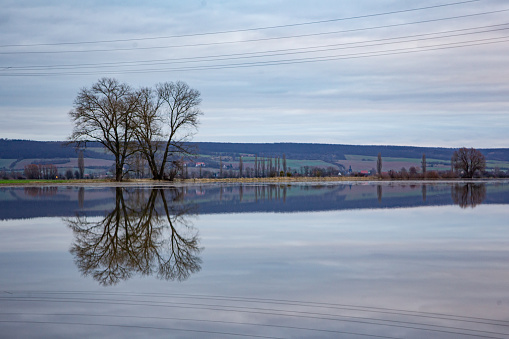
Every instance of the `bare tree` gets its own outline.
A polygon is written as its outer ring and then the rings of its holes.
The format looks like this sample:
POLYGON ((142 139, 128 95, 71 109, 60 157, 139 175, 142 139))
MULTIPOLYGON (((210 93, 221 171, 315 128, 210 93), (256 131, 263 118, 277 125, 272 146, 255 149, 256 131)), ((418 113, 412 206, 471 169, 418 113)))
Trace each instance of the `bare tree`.
POLYGON ((426 157, 424 153, 423 154, 421 163, 422 167, 423 179, 427 178, 426 177, 426 157))
POLYGON ((242 178, 243 176, 243 163, 242 156, 240 156, 239 159, 239 178, 242 178))
POLYGON ((202 113, 198 107, 201 102, 199 91, 191 88, 184 82, 179 81, 157 84, 155 90, 148 88, 143 88, 138 91, 139 104, 136 114, 135 132, 139 150, 144 154, 153 177, 158 180, 171 177, 168 173, 173 172, 174 160, 179 157, 192 155, 193 149, 186 142, 190 140, 198 125, 198 118, 202 113))
POLYGON ((257 177, 259 176, 258 165, 258 158, 257 154, 255 154, 255 157, 254 170, 255 168, 254 172, 255 170, 254 174, 255 172, 254 176, 257 177))
POLYGON ((70 180, 71 179, 75 178, 74 177, 73 173, 71 169, 67 169, 65 175, 66 179, 70 180))
POLYGON ((127 159, 134 151, 131 144, 134 138, 133 127, 133 121, 138 102, 136 96, 128 85, 120 83, 116 79, 108 78, 102 78, 90 88, 81 89, 74 102, 74 109, 69 112, 69 116, 74 123, 74 128, 69 140, 79 146, 90 141, 97 141, 106 147, 115 157, 115 181, 121 181, 124 174, 124 165, 127 159))
POLYGON ((178 81, 176 82, 168 82, 157 85, 156 89, 159 100, 162 102, 161 109, 161 118, 163 123, 162 134, 165 138, 165 143, 159 169, 158 178, 162 180, 167 162, 172 155, 187 156, 192 154, 193 150, 190 146, 186 144, 194 133, 199 123, 198 118, 202 113, 198 107, 201 103, 200 92, 189 87, 185 82, 178 81))
POLYGON ((479 151, 473 148, 461 148, 454 152, 452 159, 455 168, 463 171, 463 175, 466 177, 473 178, 474 174, 478 171, 482 171, 486 168, 486 163, 484 155, 479 151))
POLYGON ((35 164, 24 165, 24 174, 27 179, 40 179, 41 177, 41 172, 39 166, 35 164))
POLYGON ((137 143, 136 146, 137 150, 145 157, 150 171, 154 179, 159 179, 159 166, 158 157, 163 144, 162 139, 162 128, 161 130, 162 120, 158 112, 161 102, 156 96, 153 90, 149 88, 142 88, 138 90, 138 105, 135 114, 135 125, 134 132, 137 143))
POLYGON ((382 171, 382 160, 381 153, 378 153, 377 162, 377 173, 379 178, 381 177, 382 171))
POLYGON ((80 150, 78 158, 78 164, 79 172, 80 176, 79 179, 83 179, 84 177, 85 170, 84 159, 84 155, 83 150, 80 150))

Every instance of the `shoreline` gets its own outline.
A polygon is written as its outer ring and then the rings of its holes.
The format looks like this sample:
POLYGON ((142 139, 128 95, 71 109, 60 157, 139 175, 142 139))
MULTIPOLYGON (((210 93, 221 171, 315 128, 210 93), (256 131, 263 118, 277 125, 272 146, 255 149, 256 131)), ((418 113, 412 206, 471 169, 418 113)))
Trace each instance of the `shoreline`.
POLYGON ((423 184, 444 183, 476 183, 499 182, 509 182, 507 178, 451 179, 423 179, 395 180, 379 179, 376 177, 275 177, 273 178, 234 178, 212 179, 179 179, 172 181, 160 181, 149 179, 131 179, 120 182, 109 180, 99 180, 95 179, 87 180, 71 180, 67 181, 55 180, 31 181, 30 180, 13 182, 0 182, 0 187, 22 187, 45 186, 60 186, 77 187, 81 186, 98 187, 178 187, 200 185, 227 184, 291 184, 298 183, 302 184, 339 183, 347 184, 352 183, 380 184, 389 183, 423 184))

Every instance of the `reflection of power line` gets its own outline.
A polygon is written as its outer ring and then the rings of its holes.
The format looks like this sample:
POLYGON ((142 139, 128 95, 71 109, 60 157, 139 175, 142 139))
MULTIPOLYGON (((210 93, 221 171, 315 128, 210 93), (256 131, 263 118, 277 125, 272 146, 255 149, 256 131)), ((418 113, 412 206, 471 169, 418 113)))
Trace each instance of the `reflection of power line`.
POLYGON ((384 28, 403 26, 441 21, 491 14, 505 12, 509 11, 509 9, 504 9, 502 10, 493 11, 457 16, 444 18, 425 20, 409 23, 396 24, 355 29, 326 32, 315 33, 285 36, 264 38, 251 39, 217 42, 212 42, 189 44, 142 47, 119 48, 101 49, 77 50, 40 51, 16 51, 0 52, 0 54, 53 54, 76 53, 108 52, 144 50, 164 49, 173 48, 196 47, 235 44, 287 39, 336 34, 384 28))
MULTIPOLYGON (((274 304, 278 305, 299 306, 328 309, 349 310, 364 312, 371 312, 385 314, 391 314, 446 320, 492 325, 509 326, 509 321, 478 317, 467 316, 433 312, 415 311, 405 310, 394 308, 365 306, 361 305, 331 303, 269 298, 243 297, 234 296, 216 295, 185 294, 161 293, 136 293, 114 292, 100 292, 78 291, 63 292, 45 291, 37 291, 36 294, 45 295, 64 295, 107 296, 140 297, 174 298, 179 299, 190 299, 254 303, 274 304)), ((4 292, 12 295, 12 292, 4 292)))
MULTIPOLYGON (((278 328, 296 330, 301 330, 326 333, 345 334, 356 335, 366 337, 371 337, 393 339, 400 339, 396 337, 383 336, 352 332, 306 327, 301 327, 285 325, 268 324, 231 321, 219 320, 201 319, 197 319, 177 317, 163 317, 155 316, 151 317, 145 316, 115 315, 109 314, 54 314, 32 313, 0 313, 0 315, 29 315, 34 316, 77 316, 86 317, 119 318, 123 319, 126 318, 158 320, 169 320, 193 322, 210 323, 250 326, 263 327, 278 328)), ((244 334, 244 336, 252 336, 250 335, 244 334)), ((171 331, 171 328, 167 329, 171 331)))
POLYGON ((106 43, 123 42, 142 41, 163 39, 189 37, 198 36, 213 35, 231 33, 235 33, 282 28, 302 26, 350 20, 397 14, 419 11, 463 4, 481 1, 484 0, 467 0, 458 2, 435 5, 410 9, 406 9, 386 12, 371 14, 348 17, 322 20, 298 23, 260 27, 254 28, 231 30, 189 34, 175 35, 160 37, 135 38, 129 39, 102 40, 75 42, 50 43, 30 44, 20 44, 0 45, 0 47, 24 47, 47 46, 72 45, 81 44, 91 44, 106 43))
POLYGON ((472 30, 505 26, 509 25, 508 22, 503 24, 491 25, 438 32, 409 35, 397 37, 370 40, 355 42, 340 43, 297 48, 280 49, 256 52, 236 53, 205 56, 185 57, 181 58, 150 60, 141 61, 123 62, 95 63, 59 65, 31 66, 14 66, 9 68, 15 70, 49 70, 85 68, 102 68, 111 67, 134 66, 163 65, 170 63, 182 63, 212 61, 218 61, 251 58, 259 58, 271 56, 278 56, 296 54, 313 53, 338 50, 339 49, 347 49, 380 46, 420 41, 440 39, 454 37, 492 32, 508 30, 509 27, 499 28, 481 31, 467 32, 472 30), (408 39, 401 41, 394 41, 392 40, 408 39), (377 43, 366 45, 367 43, 377 43))
POLYGON ((481 338, 495 338, 490 335, 507 335, 504 333, 486 331, 474 329, 467 329, 464 327, 458 327, 417 322, 397 320, 393 320, 382 318, 341 315, 326 313, 255 307, 236 306, 216 304, 206 304, 192 303, 149 301, 134 302, 115 299, 68 298, 43 298, 29 297, 25 298, 13 297, 8 298, 0 297, 0 300, 24 301, 39 302, 64 303, 89 304, 98 304, 140 306, 160 307, 169 308, 192 309, 232 312, 277 316, 282 317, 304 318, 340 322, 345 322, 355 324, 362 324, 415 330, 440 333, 454 334, 481 338))
POLYGON ((109 327, 129 328, 140 329, 165 330, 171 331, 190 332, 195 333, 216 334, 233 336, 248 337, 256 338, 277 339, 285 339, 285 338, 269 336, 256 335, 252 335, 232 332, 226 332, 207 330, 192 329, 188 329, 169 327, 152 326, 144 325, 111 324, 97 323, 75 322, 65 321, 44 321, 22 320, 12 320, 6 321, 0 320, 0 323, 13 323, 36 324, 68 325, 90 326, 109 327))

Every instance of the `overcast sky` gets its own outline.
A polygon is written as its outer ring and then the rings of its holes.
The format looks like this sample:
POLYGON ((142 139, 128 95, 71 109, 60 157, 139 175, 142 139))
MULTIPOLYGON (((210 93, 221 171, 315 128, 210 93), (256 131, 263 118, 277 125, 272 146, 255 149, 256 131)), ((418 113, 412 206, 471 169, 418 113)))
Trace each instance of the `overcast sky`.
POLYGON ((203 117, 194 141, 251 142, 295 142, 462 147, 509 147, 509 2, 501 0, 431 0, 418 2, 405 0, 325 0, 303 1, 277 0, 263 1, 226 0, 148 1, 48 1, 1 0, 0 20, 0 137, 39 140, 65 140, 73 130, 68 115, 79 89, 93 85, 100 77, 114 77, 135 87, 152 86, 160 82, 182 80, 201 92, 203 117))

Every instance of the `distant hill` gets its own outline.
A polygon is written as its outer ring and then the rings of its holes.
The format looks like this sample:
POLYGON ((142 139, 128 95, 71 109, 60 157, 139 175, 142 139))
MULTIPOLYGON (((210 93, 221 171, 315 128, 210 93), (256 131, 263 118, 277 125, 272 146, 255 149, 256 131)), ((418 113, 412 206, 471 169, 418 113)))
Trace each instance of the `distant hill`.
MULTIPOLYGON (((43 159, 66 158, 76 158, 78 155, 74 145, 68 145, 67 143, 58 141, 48 142, 25 140, 18 140, 0 139, 0 159, 27 159, 34 158, 43 159)), ((105 153, 93 151, 89 149, 85 149, 84 157, 103 159, 113 159, 113 157, 105 153)), ((90 146, 98 147, 102 147, 99 143, 90 143, 90 146)))
MULTIPOLYGON (((209 142, 193 142, 189 144, 197 147, 199 153, 205 155, 226 155, 251 154, 263 157, 273 156, 280 156, 284 153, 287 158, 297 159, 328 160, 346 160, 345 155, 353 155, 376 156, 379 152, 384 157, 407 158, 421 158, 424 153, 429 158, 444 160, 450 160, 451 156, 455 149, 449 148, 402 146, 384 146, 374 145, 370 146, 358 145, 299 143, 231 143, 209 142)), ((0 159, 19 159, 38 158, 42 159, 63 158, 73 158, 78 156, 73 145, 68 145, 64 142, 54 141, 50 142, 40 141, 0 139, 0 159)), ((509 161, 509 148, 493 148, 491 149, 479 149, 485 156, 487 160, 502 161, 509 161)), ((102 147, 98 142, 90 142, 85 150, 85 158, 112 159, 111 155, 96 150, 102 147)))
MULTIPOLYGON (((424 153, 429 158, 444 160, 450 160, 455 149, 451 148, 424 147, 402 146, 374 146, 330 144, 290 143, 229 143, 201 142, 199 143, 190 143, 197 146, 201 155, 202 154, 229 153, 233 155, 243 153, 257 154, 259 156, 279 156, 284 153, 287 158, 297 159, 336 160, 346 160, 345 155, 353 155, 376 156, 381 153, 383 157, 406 158, 421 158, 424 153)), ((502 149, 479 149, 485 156, 487 160, 509 161, 509 148, 502 149)))
MULTIPOLYGON (((369 170, 375 167, 376 157, 380 152, 384 160, 384 170, 393 169, 398 170, 404 167, 408 168, 412 166, 419 167, 422 155, 426 154, 430 170, 445 170, 450 167, 450 160, 455 149, 451 148, 400 146, 373 146, 326 144, 294 143, 229 143, 207 142, 194 142, 189 144, 195 146, 199 155, 196 161, 203 162, 209 170, 219 169, 220 156, 224 164, 234 169, 238 163, 240 154, 244 157, 245 165, 249 166, 255 159, 249 156, 268 157, 280 157, 284 154, 288 160, 292 160, 292 167, 296 170, 305 166, 316 166, 324 168, 331 166, 335 168, 351 168, 355 171, 369 170)), ((0 139, 0 169, 21 171, 26 164, 33 163, 52 163, 63 169, 70 168, 75 169, 78 155, 74 146, 58 141, 50 142, 0 139)), ((113 158, 98 142, 87 143, 84 154, 88 170, 104 170, 111 167, 113 158)), ((489 169, 497 167, 504 170, 509 170, 509 148, 495 148, 491 149, 479 149, 487 159, 489 169)))

